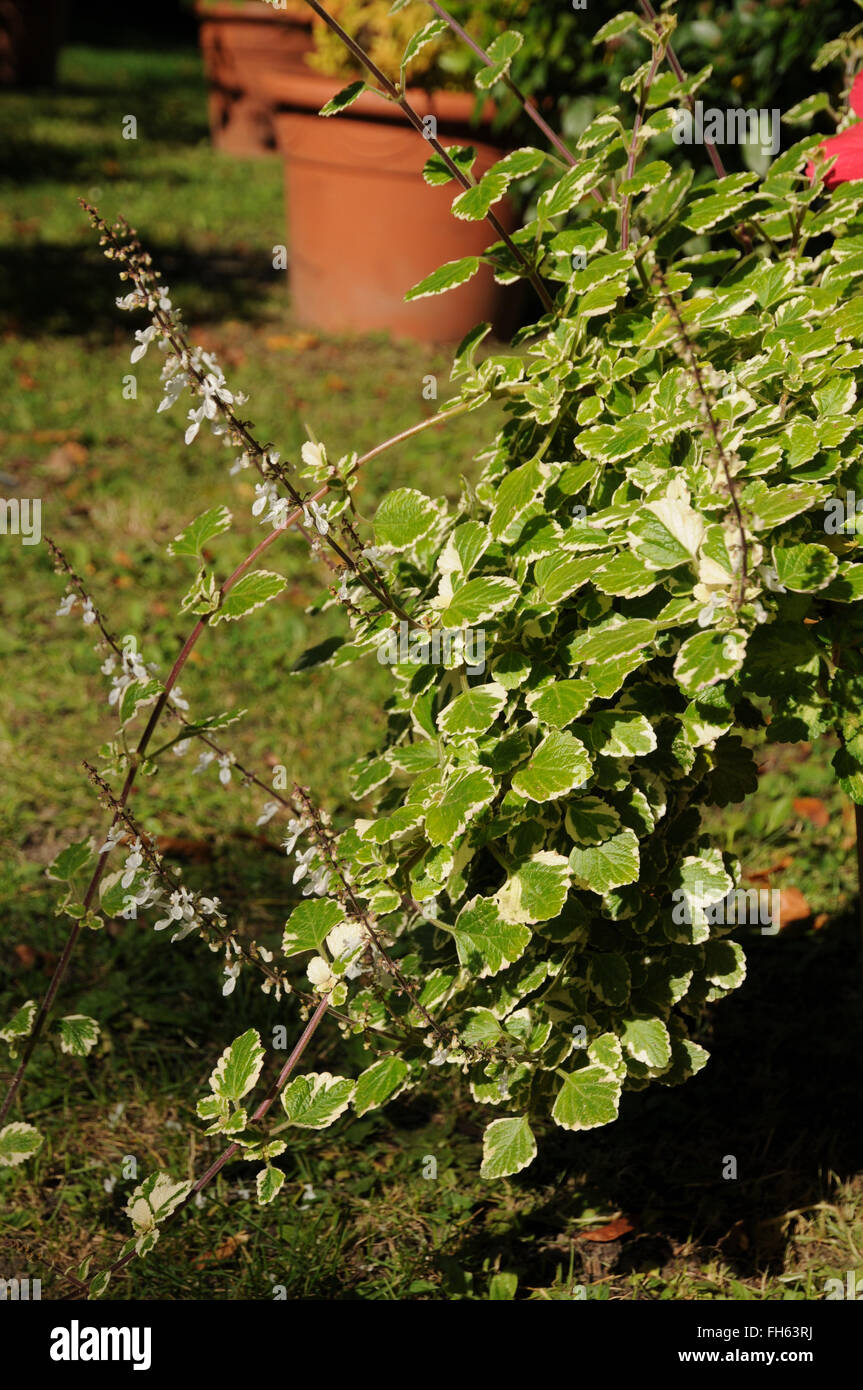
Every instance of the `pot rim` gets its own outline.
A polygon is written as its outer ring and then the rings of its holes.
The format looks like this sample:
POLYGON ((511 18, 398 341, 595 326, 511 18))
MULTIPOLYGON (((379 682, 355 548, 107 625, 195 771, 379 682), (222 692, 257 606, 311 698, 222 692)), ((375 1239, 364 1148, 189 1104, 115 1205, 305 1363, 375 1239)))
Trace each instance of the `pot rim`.
POLYGON ((222 23, 238 22, 251 23, 258 22, 264 24, 289 22, 311 28, 311 12, 302 0, 288 0, 287 10, 277 10, 263 0, 238 0, 237 4, 228 0, 213 0, 213 4, 205 0, 194 0, 194 10, 199 21, 222 23))
MULTIPOLYGON (((296 61, 276 72, 262 72, 259 79, 261 90, 277 111, 299 111, 317 114, 324 104, 348 85, 342 78, 329 77, 312 71, 301 61, 296 61)), ((413 109, 421 116, 432 115, 445 123, 469 127, 476 103, 475 95, 470 92, 407 87, 405 94, 413 109)), ((402 109, 373 92, 365 92, 342 114, 347 117, 400 122, 406 118, 402 109)), ((497 111, 496 103, 487 97, 483 104, 477 130, 490 125, 497 111)))

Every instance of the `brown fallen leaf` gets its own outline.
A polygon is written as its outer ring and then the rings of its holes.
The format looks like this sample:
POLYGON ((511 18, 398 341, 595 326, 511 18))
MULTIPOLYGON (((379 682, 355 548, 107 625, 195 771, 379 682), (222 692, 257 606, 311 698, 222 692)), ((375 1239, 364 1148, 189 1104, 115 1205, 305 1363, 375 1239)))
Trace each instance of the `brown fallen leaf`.
POLYGON ((41 470, 49 477, 60 482, 66 481, 73 473, 77 469, 81 468, 88 458, 88 449, 77 440, 71 439, 59 445, 50 452, 41 464, 41 470))
POLYGON ((299 331, 293 333, 268 335, 264 340, 266 348, 276 351, 282 351, 301 352, 317 346, 320 339, 313 333, 299 331))
POLYGON ((598 1243, 605 1243, 617 1240, 634 1230, 633 1224, 623 1215, 602 1226, 579 1232, 576 1238, 598 1243))
POLYGON ((784 855, 766 868, 755 870, 747 870, 744 874, 745 880, 752 880, 765 879, 776 873, 780 872, 792 865, 793 859, 791 855, 784 855))
POLYGON ((820 798, 804 796, 793 799, 793 808, 796 813, 819 828, 824 828, 829 824, 830 816, 824 803, 820 798))
POLYGON ((819 930, 824 927, 830 918, 828 913, 820 913, 815 916, 813 923, 814 930, 819 930))
POLYGON ((806 920, 813 916, 812 909, 805 897, 794 885, 780 888, 780 928, 784 929, 793 922, 806 920))
POLYGON ((223 1262, 233 1257, 239 1248, 249 1240, 248 1232, 241 1232, 236 1235, 229 1236, 212 1251, 204 1252, 193 1261, 194 1268, 200 1269, 213 1262, 223 1262))
POLYGON ((19 944, 14 946, 13 950, 19 961, 24 968, 30 969, 36 964, 37 956, 35 951, 29 944, 19 944))

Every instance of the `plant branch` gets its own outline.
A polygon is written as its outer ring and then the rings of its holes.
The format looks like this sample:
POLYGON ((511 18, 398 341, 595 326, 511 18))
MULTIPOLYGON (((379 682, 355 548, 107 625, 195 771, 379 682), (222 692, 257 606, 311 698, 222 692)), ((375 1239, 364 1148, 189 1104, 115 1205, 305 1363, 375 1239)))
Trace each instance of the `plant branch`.
MULTIPOLYGON (((638 138, 644 118, 648 96, 662 58, 662 44, 654 48, 652 61, 640 95, 639 105, 633 129, 625 176, 626 180, 633 178, 638 152, 638 138)), ((624 252, 629 247, 631 195, 627 193, 623 197, 621 215, 621 248, 624 252)))
MULTIPOLYGON (((398 104, 412 125, 442 159, 453 178, 457 180, 465 190, 475 185, 475 179, 467 176, 452 159, 446 149, 437 138, 428 133, 421 118, 401 91, 382 71, 362 48, 316 0, 305 0, 315 12, 342 41, 357 60, 372 74, 391 100, 398 104)), ((524 273, 534 288, 546 312, 552 311, 553 302, 536 270, 513 241, 494 212, 490 208, 485 217, 517 262, 522 266, 524 273)))
MULTIPOLYGON (((321 998, 295 1047, 263 1099, 251 1116, 250 1123, 254 1124, 264 1118, 287 1083, 293 1071, 327 1012, 330 997, 327 993, 321 998)), ((173 1220, 180 1211, 215 1178, 225 1165, 242 1147, 239 1143, 231 1143, 223 1152, 195 1182, 186 1196, 174 1209, 167 1220, 173 1220)), ((134 1250, 116 1261, 100 1274, 111 1276, 130 1263, 136 1257, 134 1250)))
MULTIPOLYGON (((570 167, 576 167, 578 162, 563 140, 544 119, 533 101, 523 93, 513 80, 508 72, 501 79, 509 90, 521 105, 525 112, 570 167)), ((425 0, 430 6, 471 49, 487 67, 492 68, 496 66, 490 56, 437 0, 425 0)), ((603 200, 597 189, 593 189, 590 195, 602 205, 603 200)))
POLYGON ((740 561, 741 567, 736 607, 738 612, 744 601, 748 578, 748 545, 745 526, 731 464, 724 447, 718 422, 715 416, 713 399, 705 384, 698 362, 694 346, 687 333, 678 307, 660 269, 655 267, 654 276, 661 286, 662 294, 675 325, 684 360, 694 381, 701 411, 708 425, 724 477, 738 532, 741 554, 740 561))
MULTIPOLYGON (((717 178, 726 178, 726 170, 715 146, 709 138, 705 137, 704 144, 717 178)), ((682 82, 686 81, 686 76, 670 42, 666 46, 665 55, 669 64, 678 80, 682 82)), ((659 35, 663 30, 655 11, 649 0, 639 0, 641 10, 644 15, 653 25, 659 35)), ((690 111, 694 115, 695 105, 694 99, 690 95, 683 97, 690 111)))
MULTIPOLYGON (((45 994, 38 1009, 20 1060, 0 1107, 0 1126, 8 1114, 22 1083, 28 1066, 67 969, 81 930, 81 920, 76 920, 70 931, 45 994)), ((208 625, 209 617, 205 616, 198 621, 186 640, 173 666, 130 761, 130 766, 117 803, 125 807, 153 734, 166 707, 169 695, 198 640, 208 625)), ((221 586, 219 593, 222 599, 256 559, 303 516, 300 507, 281 525, 264 537, 221 586)), ((355 470, 390 447, 438 422, 438 416, 432 416, 373 449, 356 461, 355 470)), ((90 911, 110 853, 108 849, 100 855, 83 900, 84 914, 90 911)), ((329 494, 330 485, 323 485, 310 500, 317 501, 329 494)), ((110 828, 117 823, 116 813, 110 828)))

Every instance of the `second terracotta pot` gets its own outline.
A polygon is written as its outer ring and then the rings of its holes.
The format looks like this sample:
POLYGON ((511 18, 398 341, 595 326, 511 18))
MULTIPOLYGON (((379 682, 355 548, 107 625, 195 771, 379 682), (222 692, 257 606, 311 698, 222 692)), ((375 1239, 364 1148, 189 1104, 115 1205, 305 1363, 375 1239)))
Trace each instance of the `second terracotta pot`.
POLYGON ((259 0, 248 0, 244 3, 214 3, 210 0, 196 0, 200 43, 209 90, 208 107, 212 143, 219 151, 244 157, 276 153, 276 138, 266 78, 298 64, 311 47, 311 10, 300 0, 286 0, 286 9, 276 10, 259 0))
MULTIPOLYGON (((450 210, 459 186, 429 187, 421 175, 432 150, 397 108, 368 92, 345 115, 323 118, 314 113, 345 84, 299 70, 279 90, 275 126, 285 162, 292 298, 298 322, 330 332, 379 331, 427 342, 456 342, 478 322, 488 318, 500 329, 506 327, 504 305, 512 292, 498 287, 486 266, 468 283, 443 295, 404 303, 404 293, 444 262, 480 253, 497 239, 489 223, 458 220, 450 210)), ((504 152, 487 140, 478 140, 468 125, 475 101, 468 93, 429 93, 419 89, 407 93, 421 117, 434 116, 442 142, 471 144, 479 150, 474 172, 480 177, 504 152)), ((503 199, 494 210, 508 232, 517 223, 513 207, 503 199)))

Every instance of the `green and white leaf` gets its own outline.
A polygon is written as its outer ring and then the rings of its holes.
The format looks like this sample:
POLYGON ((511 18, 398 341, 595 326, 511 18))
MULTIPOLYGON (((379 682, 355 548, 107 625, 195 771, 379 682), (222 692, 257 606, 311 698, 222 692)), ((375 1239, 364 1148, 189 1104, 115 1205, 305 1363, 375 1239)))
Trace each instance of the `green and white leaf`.
POLYGON ((397 1096, 402 1089, 408 1074, 408 1064, 399 1056, 387 1056, 379 1059, 361 1073, 357 1080, 353 1100, 354 1110, 358 1116, 383 1105, 397 1096))
POLYGON ((224 505, 206 510, 186 526, 167 547, 168 555, 200 557, 204 548, 210 540, 229 529, 233 519, 230 510, 224 505))
POLYGON ((495 900, 476 896, 458 914, 453 933, 460 962, 477 978, 492 976, 519 959, 524 952, 531 938, 531 932, 525 925, 506 921, 502 916, 495 900))
POLYGON ((312 898, 300 903, 293 911, 285 926, 282 943, 282 949, 285 955, 291 956, 306 951, 319 951, 330 930, 345 921, 344 909, 334 899, 312 898))
POLYGON ((355 1083, 348 1078, 338 1077, 326 1072, 298 1076, 288 1083, 281 1095, 282 1106, 290 1122, 302 1128, 321 1129, 328 1127, 347 1109, 354 1095, 355 1083))
POLYGON ((572 1131, 593 1129, 613 1122, 617 1117, 622 1087, 621 1081, 614 1071, 604 1065, 590 1064, 566 1075, 562 1087, 555 1100, 552 1110, 552 1118, 559 1127, 572 1131))
POLYGON ((483 1139, 483 1157, 480 1172, 481 1177, 492 1180, 512 1176, 526 1168, 537 1155, 537 1145, 526 1115, 517 1117, 498 1119, 491 1122, 485 1129, 483 1139))
POLYGON ((209 1079, 209 1085, 214 1094, 227 1100, 237 1102, 252 1090, 260 1075, 263 1065, 265 1054, 257 1029, 249 1029, 225 1049, 209 1079))
POLYGON ((95 1046, 99 1038, 100 1026, 96 1020, 85 1015, 76 1014, 63 1017, 59 1023, 60 1045, 63 1053, 79 1057, 87 1056, 95 1046))
POLYGON ((569 862, 574 882, 580 887, 599 894, 606 894, 612 889, 638 881, 640 861, 638 838, 630 828, 624 828, 600 844, 584 846, 576 845, 570 853, 569 862))
POLYGON ((224 598, 221 605, 210 619, 211 626, 226 621, 236 621, 269 602, 284 590, 287 582, 283 576, 264 570, 258 570, 249 574, 243 575, 224 598))
POLYGON ((33 1125, 19 1121, 14 1121, 0 1129, 0 1167, 16 1167, 35 1154, 42 1147, 43 1137, 33 1125))
POLYGON ((565 731, 553 731, 544 738, 534 751, 527 765, 514 775, 512 787, 519 795, 538 802, 554 800, 585 784, 592 772, 589 755, 583 743, 573 735, 565 731))

